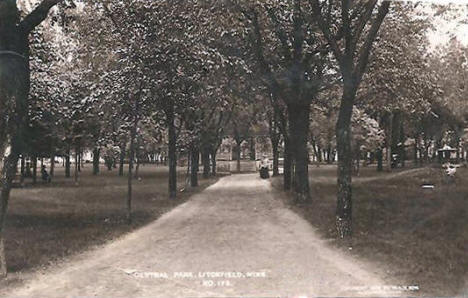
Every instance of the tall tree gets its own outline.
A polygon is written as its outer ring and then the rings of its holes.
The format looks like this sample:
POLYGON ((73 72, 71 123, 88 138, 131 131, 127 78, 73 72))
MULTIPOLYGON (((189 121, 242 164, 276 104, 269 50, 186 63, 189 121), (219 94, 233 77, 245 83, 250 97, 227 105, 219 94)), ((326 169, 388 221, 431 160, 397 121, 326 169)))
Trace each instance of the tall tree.
POLYGON ((336 128, 336 132, 338 159, 338 187, 336 217, 336 227, 341 238, 352 235, 352 171, 351 120, 354 103, 358 89, 367 66, 372 47, 381 25, 389 10, 390 1, 383 1, 380 5, 378 0, 364 1, 353 1, 343 0, 338 4, 334 1, 310 0, 313 10, 313 14, 324 37, 330 46, 335 58, 338 63, 343 82, 343 89, 336 128))
POLYGON ((0 123, 0 157, 3 161, 3 167, 0 182, 1 191, 0 204, 0 276, 6 276, 7 272, 3 239, 3 231, 12 179, 15 174, 19 155, 22 149, 22 136, 24 129, 28 105, 27 101, 30 85, 30 76, 29 55, 30 51, 29 36, 34 29, 46 18, 50 9, 62 0, 44 0, 30 13, 22 19, 15 0, 0 0, 0 7, 0 109, 2 113, 0 123), (4 157, 6 147, 10 148, 8 156, 4 157))
POLYGON ((323 38, 318 35, 318 30, 314 18, 310 15, 311 7, 308 1, 295 0, 291 1, 232 1, 235 10, 240 11, 244 21, 240 25, 243 32, 247 31, 252 62, 260 71, 264 83, 272 94, 273 103, 277 112, 281 111, 279 100, 284 104, 287 117, 287 134, 283 134, 285 145, 285 188, 289 188, 292 179, 291 172, 294 177, 294 184, 295 200, 299 202, 310 202, 310 195, 308 173, 308 146, 310 106, 324 87, 324 82, 328 80, 328 50, 323 38))
MULTIPOLYGON (((409 124, 419 121, 422 115, 426 115, 430 109, 430 102, 434 101, 437 96, 436 78, 432 73, 428 57, 429 42, 426 34, 431 25, 426 18, 419 16, 413 4, 398 4, 393 8, 384 21, 380 30, 378 39, 375 43, 375 50, 369 61, 368 71, 364 76, 357 95, 356 104, 367 111, 374 119, 379 119, 386 131, 387 170, 391 169, 392 153, 400 154, 400 160, 404 162, 404 143, 407 134, 403 128, 409 128, 409 124)), ((414 130, 411 135, 417 139, 420 135, 421 131, 414 130)))

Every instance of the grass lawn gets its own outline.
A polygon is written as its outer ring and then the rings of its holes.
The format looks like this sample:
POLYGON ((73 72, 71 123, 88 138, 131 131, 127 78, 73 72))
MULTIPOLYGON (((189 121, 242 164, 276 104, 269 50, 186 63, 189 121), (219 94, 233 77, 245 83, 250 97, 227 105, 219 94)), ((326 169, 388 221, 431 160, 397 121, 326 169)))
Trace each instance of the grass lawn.
MULTIPOLYGON (((108 171, 101 165, 101 173, 97 176, 91 175, 92 165, 88 164, 81 170, 79 186, 75 186, 73 178, 64 179, 64 170, 61 166, 56 169, 56 176, 51 184, 44 184, 40 182, 34 187, 28 179, 24 188, 16 188, 12 190, 5 230, 5 242, 9 276, 6 280, 0 281, 0 290, 10 285, 16 285, 24 280, 28 274, 36 270, 42 270, 66 257, 104 243, 133 230, 157 218, 181 203, 185 202, 190 195, 205 188, 216 181, 216 178, 199 179, 200 186, 195 189, 188 188, 178 194, 178 198, 174 200, 168 199, 168 172, 167 167, 148 165, 140 167, 141 181, 134 180, 133 195, 133 221, 131 225, 126 224, 126 211, 127 176, 119 177, 117 170, 108 171)), ((185 168, 179 168, 178 185, 180 190, 185 187, 185 168)))
MULTIPOLYGON (((330 239, 334 245, 360 258, 371 261, 390 277, 406 281, 407 285, 419 285, 420 292, 407 292, 408 295, 450 296, 457 295, 468 295, 468 168, 458 168, 456 184, 449 184, 444 181, 441 167, 429 167, 417 169, 399 169, 392 173, 377 173, 375 167, 361 168, 361 175, 353 178, 353 237, 349 240, 339 240, 335 231, 336 185, 336 166, 322 166, 317 169, 314 165, 310 170, 311 193, 313 200, 312 204, 299 206, 292 203, 290 196, 282 196, 290 208, 301 215, 317 228, 324 238, 330 239), (420 187, 424 183, 434 183, 434 190, 425 190, 420 187)), ((282 189, 282 177, 275 177, 271 182, 276 189, 282 189)))

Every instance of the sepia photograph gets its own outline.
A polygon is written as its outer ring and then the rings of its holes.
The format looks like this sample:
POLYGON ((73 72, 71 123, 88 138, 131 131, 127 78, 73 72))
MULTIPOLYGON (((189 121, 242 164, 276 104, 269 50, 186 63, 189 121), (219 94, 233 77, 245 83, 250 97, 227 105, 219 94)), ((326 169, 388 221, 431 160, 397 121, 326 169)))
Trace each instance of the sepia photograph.
POLYGON ((207 297, 271 298, 352 297, 468 297, 468 0, 0 0, 0 297, 207 297))

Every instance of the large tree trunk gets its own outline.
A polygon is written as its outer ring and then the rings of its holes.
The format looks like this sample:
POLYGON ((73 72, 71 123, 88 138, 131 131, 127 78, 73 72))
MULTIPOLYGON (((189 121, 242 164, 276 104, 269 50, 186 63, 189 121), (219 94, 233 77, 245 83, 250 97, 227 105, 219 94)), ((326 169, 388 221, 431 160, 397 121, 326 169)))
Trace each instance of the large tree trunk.
POLYGON ((290 130, 289 134, 293 156, 294 170, 294 189, 296 202, 305 203, 310 201, 308 166, 308 146, 307 148, 309 131, 309 106, 289 105, 288 110, 290 124, 289 126, 290 130))
POLYGON ((391 151, 392 155, 396 154, 397 158, 396 159, 392 166, 392 168, 398 167, 399 164, 401 160, 401 148, 400 143, 401 139, 400 132, 400 128, 402 119, 401 112, 397 111, 394 111, 391 118, 389 120, 391 121, 390 125, 391 129, 391 151))
POLYGON ((139 170, 141 161, 140 156, 139 144, 136 140, 137 144, 134 144, 134 164, 136 163, 134 175, 134 178, 137 179, 139 178, 139 170))
MULTIPOLYGON (((24 137, 23 133, 26 123, 28 107, 29 79, 29 56, 24 59, 8 57, 8 55, 0 56, 0 110, 3 114, 0 118, 0 164, 4 164, 1 170, 0 183, 0 278, 7 276, 7 269, 4 242, 4 230, 6 217, 12 182, 15 176, 17 169, 18 159, 24 145, 24 137), (7 147, 10 147, 10 152, 6 158, 4 156, 7 147), (5 106, 13 107, 13 110, 8 110, 5 106)), ((14 42, 11 36, 4 36, 3 27, 9 20, 3 20, 0 23, 0 50, 4 49, 5 43, 14 42)), ((24 51, 18 51, 18 53, 25 54, 29 53, 26 45, 24 51)), ((25 45, 28 41, 26 36, 24 40, 25 45)))
POLYGON ((405 143, 406 139, 404 131, 403 119, 403 115, 401 115, 400 118, 400 124, 399 122, 400 128, 400 134, 399 132, 400 141, 399 143, 401 144, 400 149, 400 156, 401 166, 404 167, 405 167, 406 153, 405 143))
POLYGON ((273 176, 278 176, 279 174, 279 138, 271 138, 272 147, 273 155, 273 176))
POLYGON ((35 184, 37 183, 37 157, 34 155, 32 159, 33 174, 32 181, 33 179, 32 183, 35 184))
POLYGON ((50 155, 50 176, 51 178, 54 177, 55 167, 55 150, 53 150, 50 155))
POLYGON ((210 174, 210 152, 208 148, 206 147, 202 147, 202 154, 203 172, 203 178, 209 178, 210 174))
POLYGON ((332 163, 331 152, 331 146, 332 145, 328 144, 327 151, 327 164, 331 164, 332 163))
POLYGON ((191 157, 191 171, 190 181, 191 187, 197 187, 198 185, 198 181, 199 161, 200 153, 198 147, 194 145, 192 145, 190 153, 191 157))
POLYGON ((316 142, 313 138, 312 134, 310 138, 311 142, 313 151, 313 157, 314 155, 313 160, 314 162, 318 163, 318 154, 316 142))
POLYGON ((250 149, 249 156, 251 161, 255 161, 256 159, 256 150, 255 146, 256 144, 255 139, 256 138, 252 137, 250 139, 250 149))
POLYGON ((438 152, 438 148, 439 150, 442 146, 442 141, 441 137, 439 137, 436 139, 435 146, 432 157, 433 160, 437 159, 438 163, 442 163, 444 156, 438 152))
MULTIPOLYGON (((24 186, 25 167, 25 159, 24 152, 21 156, 20 168, 20 172, 21 176, 20 177, 20 185, 23 186, 24 186)), ((1 154, 3 154, 4 153, 0 153, 1 154)), ((3 157, 4 156, 0 157, 3 158, 3 157)))
POLYGON ((78 172, 81 172, 82 160, 82 153, 80 152, 79 151, 77 156, 78 158, 77 166, 78 164, 78 172))
POLYGON ((168 144, 169 172, 169 179, 168 183, 169 195, 170 198, 175 198, 177 193, 177 165, 176 138, 175 117, 173 109, 169 109, 166 113, 168 130, 168 136, 169 140, 168 144))
POLYGON ((125 145, 121 145, 120 147, 119 162, 119 176, 123 176, 124 174, 124 169, 125 151, 126 147, 125 145))
POLYGON ((95 147, 93 151, 93 175, 95 175, 99 174, 100 155, 100 151, 99 147, 95 147))
POLYGON ((336 225, 338 233, 341 238, 351 236, 352 232, 352 162, 353 160, 351 144, 351 120, 354 98, 354 92, 345 86, 342 99, 336 127, 336 133, 338 160, 338 180, 337 178, 338 185, 336 219, 336 225))
POLYGON ((0 51, 4 52, 0 57, 0 110, 2 114, 0 118, 0 159, 3 159, 8 137, 11 139, 10 155, 4 161, 1 175, 0 215, 0 277, 5 277, 7 272, 4 247, 3 230, 12 181, 16 172, 17 164, 24 137, 23 132, 27 122, 28 98, 30 83, 29 50, 29 34, 35 26, 44 20, 50 8, 61 1, 43 1, 39 10, 35 10, 20 22, 16 1, 1 1, 0 42, 0 51))
MULTIPOLYGON (((0 278, 6 277, 7 273, 7 269, 5 252, 3 234, 8 204, 12 183, 14 177, 16 173, 19 156, 20 149, 18 144, 13 144, 12 144, 10 153, 8 157, 4 159, 4 161, 0 179, 0 185, 1 189, 0 200, 0 278)), ((0 154, 0 158, 3 158, 4 150, 1 150, 0 154)), ((0 144, 0 147, 3 147, 2 144, 0 144)), ((3 144, 3 140, 1 140, 3 144)))
POLYGON ((65 155, 65 176, 66 178, 70 178, 71 176, 71 160, 70 162, 71 156, 70 148, 68 145, 67 150, 67 151, 65 155))
POLYGON ((376 151, 377 165, 377 171, 381 172, 382 170, 383 172, 383 149, 379 147, 376 151))
MULTIPOLYGON (((295 185, 296 179, 295 168, 296 160, 295 160, 297 152, 296 150, 298 145, 296 144, 297 140, 297 137, 293 134, 295 134, 295 121, 290 118, 292 118, 296 117, 288 110, 289 117, 290 115, 288 129, 289 127, 289 144, 290 152, 289 150, 290 158, 291 180, 291 188, 295 193, 295 185)), ((293 198, 296 199, 296 197, 293 198)))
POLYGON ((289 137, 285 137, 284 144, 284 150, 283 181, 283 186, 285 191, 287 191, 291 189, 292 179, 292 158, 291 147, 289 137))
POLYGON ((79 183, 79 150, 77 147, 75 150, 75 164, 74 179, 75 185, 78 185, 79 183))
POLYGON ((391 112, 388 116, 387 121, 387 126, 386 145, 387 165, 386 169, 387 169, 388 172, 391 172, 392 168, 392 135, 393 119, 393 115, 391 112))
POLYGON ((236 169, 239 174, 241 171, 241 146, 242 140, 241 142, 237 142, 236 152, 236 158, 237 162, 236 169))
POLYGON ((5 250, 3 237, 3 233, 4 232, 0 231, 0 278, 5 278, 7 275, 7 268, 5 250))
POLYGON ((414 152, 413 156, 414 160, 414 165, 417 166, 418 166, 419 162, 418 164, 418 155, 419 145, 419 141, 417 136, 415 136, 415 140, 413 148, 414 148, 414 152))
POLYGON ((137 126, 137 122, 138 121, 134 120, 134 123, 131 129, 130 134, 129 160, 129 164, 127 181, 128 185, 127 193, 126 210, 127 224, 131 224, 132 219, 131 215, 132 197, 132 186, 133 176, 132 174, 135 155, 135 141, 137 126))
POLYGON ((424 143, 424 147, 422 148, 423 152, 422 153, 423 159, 421 160, 421 164, 426 163, 429 161, 429 149, 430 143, 426 136, 423 141, 424 143))
POLYGON ((134 177, 135 179, 139 179, 140 175, 139 177, 139 171, 141 163, 141 159, 138 156, 140 155, 136 154, 135 158, 136 160, 136 164, 135 168, 134 177))
POLYGON ((217 164, 216 160, 217 156, 217 148, 212 148, 210 155, 211 159, 211 164, 212 168, 211 172, 211 176, 216 176, 217 172, 217 164))

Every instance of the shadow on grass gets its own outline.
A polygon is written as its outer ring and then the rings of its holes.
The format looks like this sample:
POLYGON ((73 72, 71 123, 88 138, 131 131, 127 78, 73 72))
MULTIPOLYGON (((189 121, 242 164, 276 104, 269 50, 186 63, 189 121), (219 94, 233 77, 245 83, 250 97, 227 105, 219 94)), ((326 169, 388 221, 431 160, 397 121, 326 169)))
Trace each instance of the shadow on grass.
POLYGON ((21 284, 24 280, 23 276, 36 270, 42 270, 72 255, 106 243, 155 220, 165 213, 184 202, 192 195, 201 191, 218 180, 219 178, 199 179, 200 187, 185 189, 185 172, 181 170, 178 176, 179 190, 177 199, 167 199, 167 168, 163 167, 145 166, 140 169, 141 180, 134 180, 134 188, 132 204, 132 223, 128 225, 126 219, 127 176, 119 177, 116 171, 109 172, 105 170, 98 176, 91 175, 91 166, 83 169, 78 187, 71 178, 67 179, 63 177, 63 167, 56 170, 56 180, 50 184, 27 185, 23 188, 13 189, 6 221, 5 242, 9 278, 0 282, 0 289, 21 284))
MULTIPOLYGON (((383 173, 375 174, 377 178, 368 179, 376 168, 363 169, 362 176, 367 179, 353 178, 353 237, 349 240, 339 240, 335 229, 336 185, 329 182, 336 179, 336 168, 329 167, 311 168, 310 174, 311 192, 313 200, 311 204, 298 206, 293 204, 291 196, 282 196, 289 207, 309 221, 324 237, 329 239, 338 247, 358 257, 374 262, 389 279, 396 278, 403 280, 409 285, 418 285, 421 291, 406 293, 411 295, 448 296, 459 295, 467 283, 468 268, 468 169, 459 168, 456 184, 447 184, 444 180, 442 169, 438 167, 431 167, 408 170, 399 170, 395 173, 383 173), (434 190, 425 190, 420 187, 424 183, 431 183, 435 185, 434 190)), ((273 179, 272 184, 277 190, 282 188, 282 177, 273 179)))

